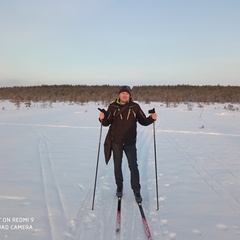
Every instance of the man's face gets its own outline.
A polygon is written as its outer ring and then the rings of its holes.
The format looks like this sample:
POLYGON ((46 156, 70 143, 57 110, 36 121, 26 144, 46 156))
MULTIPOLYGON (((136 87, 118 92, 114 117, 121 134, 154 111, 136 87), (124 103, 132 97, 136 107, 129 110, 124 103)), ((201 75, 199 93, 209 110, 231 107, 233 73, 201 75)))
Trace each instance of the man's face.
POLYGON ((130 94, 127 92, 121 92, 119 95, 120 101, 125 104, 125 103, 129 102, 130 98, 130 94))

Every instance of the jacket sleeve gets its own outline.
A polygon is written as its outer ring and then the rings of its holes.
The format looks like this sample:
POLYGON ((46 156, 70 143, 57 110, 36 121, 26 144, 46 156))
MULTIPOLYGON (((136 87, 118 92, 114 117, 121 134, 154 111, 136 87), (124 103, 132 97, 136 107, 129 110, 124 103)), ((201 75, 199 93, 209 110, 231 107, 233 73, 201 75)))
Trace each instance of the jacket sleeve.
POLYGON ((102 125, 105 126, 109 126, 112 122, 112 117, 113 115, 111 109, 111 105, 110 105, 107 110, 107 114, 105 114, 105 117, 102 121, 102 125))
POLYGON ((144 126, 147 126, 153 123, 155 120, 150 117, 151 116, 147 117, 146 116, 145 114, 140 107, 139 105, 139 110, 137 112, 137 119, 140 124, 144 126))

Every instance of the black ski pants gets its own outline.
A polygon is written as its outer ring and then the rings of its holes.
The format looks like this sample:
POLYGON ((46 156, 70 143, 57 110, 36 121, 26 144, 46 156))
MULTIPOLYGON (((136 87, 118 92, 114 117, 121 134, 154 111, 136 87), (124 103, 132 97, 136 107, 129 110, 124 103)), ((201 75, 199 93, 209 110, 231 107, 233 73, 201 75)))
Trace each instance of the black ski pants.
POLYGON ((137 151, 136 146, 135 144, 129 145, 127 145, 112 143, 113 157, 114 165, 114 169, 115 179, 117 186, 121 186, 123 183, 122 164, 123 152, 124 152, 126 156, 128 161, 128 165, 130 170, 130 174, 131 186, 134 192, 135 191, 139 191, 141 187, 140 184, 139 172, 138 168, 137 159, 137 151))

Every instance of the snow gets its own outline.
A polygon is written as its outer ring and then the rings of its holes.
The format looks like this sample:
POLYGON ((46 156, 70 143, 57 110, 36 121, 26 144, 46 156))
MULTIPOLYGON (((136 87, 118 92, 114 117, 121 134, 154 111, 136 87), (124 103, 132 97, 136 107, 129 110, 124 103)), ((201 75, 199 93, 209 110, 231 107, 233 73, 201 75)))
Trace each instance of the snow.
MULTIPOLYGON (((115 188, 112 159, 106 167, 103 155, 103 142, 108 128, 103 128, 101 143, 100 159, 94 208, 92 211, 92 198, 100 131, 97 108, 107 108, 99 103, 91 102, 83 105, 60 103, 49 105, 38 103, 28 108, 21 104, 19 109, 12 103, 3 100, 0 104, 0 155, 1 159, 0 180, 0 239, 23 240, 60 240, 98 239, 107 240, 146 240, 139 210, 130 187, 129 172, 125 156, 123 161, 124 185, 124 195, 122 203, 122 220, 120 233, 115 233, 116 223, 117 199, 115 195, 115 188)), ((148 104, 140 104, 145 112, 155 107, 158 117, 155 127, 156 133, 159 196, 160 210, 156 211, 155 165, 153 141, 153 125, 145 127, 138 125, 138 159, 142 188, 143 206, 153 239, 187 240, 203 239, 234 240, 240 238, 240 149, 240 112, 224 109, 224 104, 210 104, 200 108, 195 103, 191 112, 185 104, 167 108, 163 103, 152 103, 148 104)))

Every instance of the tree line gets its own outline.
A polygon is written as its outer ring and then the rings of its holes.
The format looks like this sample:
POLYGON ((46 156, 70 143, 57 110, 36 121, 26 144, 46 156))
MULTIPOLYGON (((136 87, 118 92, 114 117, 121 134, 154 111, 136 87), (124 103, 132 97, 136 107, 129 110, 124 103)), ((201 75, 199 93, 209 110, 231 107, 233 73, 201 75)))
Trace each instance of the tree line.
MULTIPOLYGON (((97 102, 99 101, 107 104, 114 100, 118 95, 119 86, 115 85, 42 85, 40 86, 4 87, 0 89, 0 100, 8 100, 17 103, 45 102, 61 102, 84 103, 92 101, 97 102)), ((146 103, 153 102, 178 103, 183 102, 224 103, 240 103, 240 86, 210 86, 174 85, 146 85, 142 86, 134 86, 132 89, 132 96, 133 100, 146 103)))

